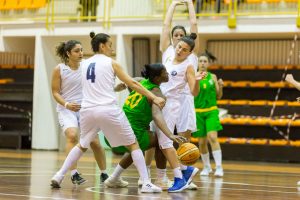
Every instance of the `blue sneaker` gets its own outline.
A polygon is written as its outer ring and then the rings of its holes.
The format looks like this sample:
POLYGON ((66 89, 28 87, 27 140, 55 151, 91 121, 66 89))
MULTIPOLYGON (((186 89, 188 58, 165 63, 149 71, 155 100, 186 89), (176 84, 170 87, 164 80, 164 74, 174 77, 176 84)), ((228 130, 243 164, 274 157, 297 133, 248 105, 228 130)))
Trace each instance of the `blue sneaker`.
POLYGON ((188 188, 188 185, 184 178, 181 179, 176 177, 174 178, 174 182, 173 186, 168 189, 168 192, 172 193, 179 192, 183 191, 184 189, 188 188))
POLYGON ((187 169, 186 170, 182 170, 183 178, 184 176, 185 181, 189 184, 191 183, 194 176, 198 173, 199 169, 191 166, 187 166, 187 169))

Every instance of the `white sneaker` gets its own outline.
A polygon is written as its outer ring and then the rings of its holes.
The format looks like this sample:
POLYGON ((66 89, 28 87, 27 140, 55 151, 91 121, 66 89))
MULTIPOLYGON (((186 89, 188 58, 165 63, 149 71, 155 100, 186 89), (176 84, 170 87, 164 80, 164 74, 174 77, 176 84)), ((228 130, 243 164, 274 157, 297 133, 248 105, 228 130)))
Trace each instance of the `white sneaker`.
POLYGON ((297 184, 298 187, 300 187, 300 181, 298 181, 297 184))
POLYGON ((223 177, 224 174, 223 169, 221 166, 217 166, 219 167, 216 167, 216 172, 215 170, 214 176, 219 177, 223 177))
POLYGON ((191 182, 187 189, 190 190, 197 190, 198 189, 197 185, 196 185, 192 182, 191 182))
MULTIPOLYGON (((143 179, 142 181, 141 177, 139 177, 138 184, 138 185, 140 188, 143 184, 143 179)), ((147 171, 150 182, 151 182, 150 176, 151 178, 150 168, 147 167, 147 171)))
POLYGON ((200 176, 209 176, 210 173, 212 173, 212 170, 210 166, 205 166, 202 171, 201 170, 200 176))
POLYGON ((111 177, 110 175, 110 177, 106 179, 104 183, 106 187, 113 188, 122 188, 127 187, 129 183, 126 181, 122 180, 122 178, 120 177, 116 179, 111 177))
POLYGON ((52 177, 51 182, 51 184, 49 184, 53 187, 51 188, 60 188, 60 184, 61 184, 64 178, 64 175, 56 174, 52 177))
POLYGON ((159 187, 158 187, 150 182, 146 183, 145 182, 142 186, 141 191, 143 193, 161 193, 162 191, 163 190, 159 187))
MULTIPOLYGON (((138 181, 138 185, 140 188, 143 184, 144 183, 142 179, 141 180, 141 176, 138 181)), ((150 177, 149 180, 151 181, 150 177)))
POLYGON ((168 188, 172 187, 173 183, 173 181, 170 181, 166 175, 164 178, 157 178, 154 184, 161 188, 163 189, 161 190, 168 190, 168 188))

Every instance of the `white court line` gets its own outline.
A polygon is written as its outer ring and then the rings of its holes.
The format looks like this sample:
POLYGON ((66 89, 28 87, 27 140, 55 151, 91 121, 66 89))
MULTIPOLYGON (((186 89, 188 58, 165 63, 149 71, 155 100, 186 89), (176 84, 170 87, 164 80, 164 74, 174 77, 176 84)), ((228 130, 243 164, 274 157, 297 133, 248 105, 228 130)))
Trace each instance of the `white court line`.
POLYGON ((24 197, 28 197, 38 199, 47 199, 62 200, 77 200, 75 199, 59 198, 55 197, 45 197, 41 196, 29 195, 24 195, 14 194, 4 193, 0 193, 0 196, 9 196, 24 197))
MULTIPOLYGON (((105 191, 106 192, 97 191, 93 190, 99 188, 99 189, 103 187, 89 187, 84 190, 86 190, 90 192, 92 192, 101 194, 110 195, 119 196, 123 197, 121 196, 131 197, 146 198, 157 199, 170 200, 173 198, 169 198, 158 196, 152 196, 154 195, 158 195, 162 193, 153 193, 149 194, 149 196, 138 195, 140 194, 136 195, 122 194, 120 194, 107 192, 105 191)), ((121 188, 120 188, 118 189, 123 189, 121 188)), ((116 189, 115 187, 114 189, 116 189)))
MULTIPOLYGON (((270 190, 266 190, 250 189, 234 188, 225 188, 223 187, 218 189, 223 190, 233 190, 231 191, 235 190, 242 191, 257 192, 264 192, 271 193, 290 194, 299 194, 299 192, 291 192, 281 191, 273 190, 275 191, 270 190)), ((210 189, 207 187, 197 187, 200 189, 210 189)), ((212 188, 213 189, 216 187, 212 188)))

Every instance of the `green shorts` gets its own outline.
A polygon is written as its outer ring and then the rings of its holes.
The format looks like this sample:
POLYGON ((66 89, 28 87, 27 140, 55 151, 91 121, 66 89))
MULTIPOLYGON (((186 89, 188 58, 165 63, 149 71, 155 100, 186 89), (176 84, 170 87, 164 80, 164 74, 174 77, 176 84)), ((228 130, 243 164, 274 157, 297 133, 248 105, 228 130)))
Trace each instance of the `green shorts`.
POLYGON ((215 131, 219 131, 223 129, 219 119, 219 110, 217 109, 218 110, 214 110, 206 112, 196 112, 197 131, 192 133, 192 136, 195 137, 206 137, 208 132, 215 131))
MULTIPOLYGON (((150 148, 150 138, 149 131, 147 130, 138 130, 133 129, 134 133, 135 134, 139 145, 142 151, 145 151, 150 148)), ((111 147, 107 139, 105 138, 104 138, 107 145, 112 148, 113 151, 117 153, 122 153, 129 152, 129 151, 125 146, 111 147)))

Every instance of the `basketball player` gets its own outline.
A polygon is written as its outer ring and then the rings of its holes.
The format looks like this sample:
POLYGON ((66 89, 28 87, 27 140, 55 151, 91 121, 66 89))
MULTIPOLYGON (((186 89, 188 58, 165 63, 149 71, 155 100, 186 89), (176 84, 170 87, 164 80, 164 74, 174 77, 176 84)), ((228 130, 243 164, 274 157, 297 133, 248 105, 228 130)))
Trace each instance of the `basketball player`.
MULTIPOLYGON (((52 92, 53 96, 57 103, 57 109, 59 121, 63 132, 66 138, 67 143, 65 149, 67 153, 78 143, 79 123, 79 112, 81 105, 82 96, 81 75, 81 70, 80 63, 82 59, 83 55, 82 47, 80 42, 75 40, 69 40, 69 41, 60 43, 60 44, 56 49, 56 54, 61 58, 62 62, 55 67, 53 71, 52 80, 52 92)), ((96 160, 101 172, 100 179, 103 183, 108 177, 106 170, 105 153, 104 149, 100 144, 99 139, 95 138, 96 139, 92 141, 91 146, 96 160)), ((77 167, 76 163, 70 168, 71 172, 71 179, 73 184, 82 184, 87 181, 79 174, 76 168, 77 167)))
MULTIPOLYGON (((163 94, 167 99, 166 107, 163 110, 164 119, 165 119, 170 130, 175 130, 175 125, 178 119, 181 105, 181 100, 186 84, 188 83, 191 94, 195 96, 199 94, 199 80, 205 76, 205 73, 197 75, 196 79, 193 65, 189 61, 188 57, 192 52, 195 45, 194 39, 198 36, 193 33, 189 36, 185 36, 181 38, 177 45, 175 49, 175 56, 164 60, 166 68, 169 74, 169 82, 165 83, 162 83, 160 87, 163 94)), ((171 168, 174 170, 182 170, 182 173, 175 174, 174 185, 180 185, 183 178, 189 185, 198 171, 198 169, 191 166, 180 165, 178 160, 175 161, 171 159, 172 156, 176 156, 176 150, 174 149, 173 142, 162 133, 162 131, 157 128, 156 131, 158 137, 159 145, 170 164, 171 168)), ((165 173, 165 171, 160 173, 161 174, 165 173)), ((189 187, 187 185, 185 188, 189 187)))
MULTIPOLYGON (((157 106, 150 101, 144 96, 140 94, 135 91, 132 91, 127 98, 123 106, 123 109, 133 129, 138 141, 141 148, 144 151, 152 147, 156 148, 156 164, 159 165, 161 160, 157 155, 161 155, 160 148, 159 150, 158 146, 157 136, 149 131, 149 126, 151 121, 154 120, 155 124, 159 127, 168 138, 175 142, 180 143, 187 141, 184 137, 180 136, 173 135, 171 131, 169 130, 163 117, 161 111, 158 106, 157 106)), ((141 84, 147 89, 158 96, 164 97, 163 96, 159 88, 160 84, 168 81, 168 74, 164 65, 160 64, 152 64, 148 65, 145 65, 145 70, 141 73, 146 79, 140 81, 141 84)), ((114 181, 110 180, 118 179, 123 171, 129 167, 132 163, 132 159, 130 154, 125 153, 121 161, 114 171, 112 175, 105 182, 106 187, 115 187, 114 181)), ((113 148, 119 152, 126 152, 126 148, 122 147, 113 148)), ((172 159, 177 159, 177 156, 172 159)), ((163 154, 161 158, 164 158, 163 154)))
POLYGON ((197 131, 192 133, 193 137, 199 138, 199 147, 204 167, 200 174, 202 176, 208 176, 212 171, 210 163, 208 147, 207 148, 208 142, 211 146, 212 152, 214 160, 216 164, 216 169, 214 175, 221 178, 224 174, 222 166, 222 154, 220 145, 218 141, 218 131, 222 130, 222 126, 219 119, 219 113, 217 105, 217 99, 221 99, 223 92, 223 83, 222 79, 217 79, 216 75, 211 73, 207 71, 209 66, 211 62, 215 61, 216 59, 210 52, 206 51, 202 54, 201 54, 199 58, 199 72, 204 72, 208 74, 204 79, 200 81, 199 86, 201 91, 198 96, 194 98, 197 123, 197 131))
MULTIPOLYGON (((175 56, 175 50, 176 46, 182 37, 186 36, 186 29, 182 26, 177 26, 173 27, 172 32, 170 29, 172 21, 173 16, 176 6, 183 4, 183 3, 187 5, 189 13, 189 18, 191 29, 190 28, 191 33, 198 34, 197 22, 196 17, 195 11, 192 0, 174 0, 169 7, 165 18, 162 32, 160 42, 160 49, 162 53, 162 58, 163 64, 169 59, 175 56), (170 37, 170 32, 172 37, 170 37)), ((185 84, 185 89, 184 89, 180 99, 181 105, 186 105, 180 107, 180 109, 176 123, 176 126, 178 134, 184 136, 189 140, 191 135, 191 131, 196 130, 196 121, 194 107, 194 98, 190 91, 188 84, 185 84)), ((197 38, 195 40, 195 45, 192 53, 188 57, 189 62, 193 65, 194 71, 196 73, 198 62, 196 53, 199 51, 199 42, 197 38)), ((166 168, 161 169, 157 169, 157 184, 163 186, 169 184, 166 174, 166 168)), ((197 186, 191 182, 189 189, 197 189, 197 186)), ((182 166, 183 169, 186 169, 186 166, 182 166)), ((147 159, 147 153, 146 156, 147 159)))
MULTIPOLYGON (((135 136, 123 111, 119 108, 114 90, 115 78, 117 77, 128 86, 139 93, 146 96, 152 102, 162 108, 165 103, 164 99, 155 95, 146 89, 139 83, 126 74, 118 63, 111 58, 112 50, 112 41, 109 35, 102 33, 97 34, 90 32, 91 41, 91 45, 95 55, 88 59, 82 62, 82 87, 83 95, 82 106, 80 112, 80 118, 81 132, 79 144, 71 150, 62 167, 51 180, 53 186, 59 187, 67 170, 78 160, 88 148, 101 129, 112 147, 121 146, 126 146, 131 153, 134 164, 138 170, 140 177, 142 177, 144 183, 140 192, 152 193, 153 192, 161 192, 162 189, 152 184, 149 179, 143 154, 136 140, 135 136)), ((122 186, 126 183, 121 179, 114 180, 116 185, 122 186)))

